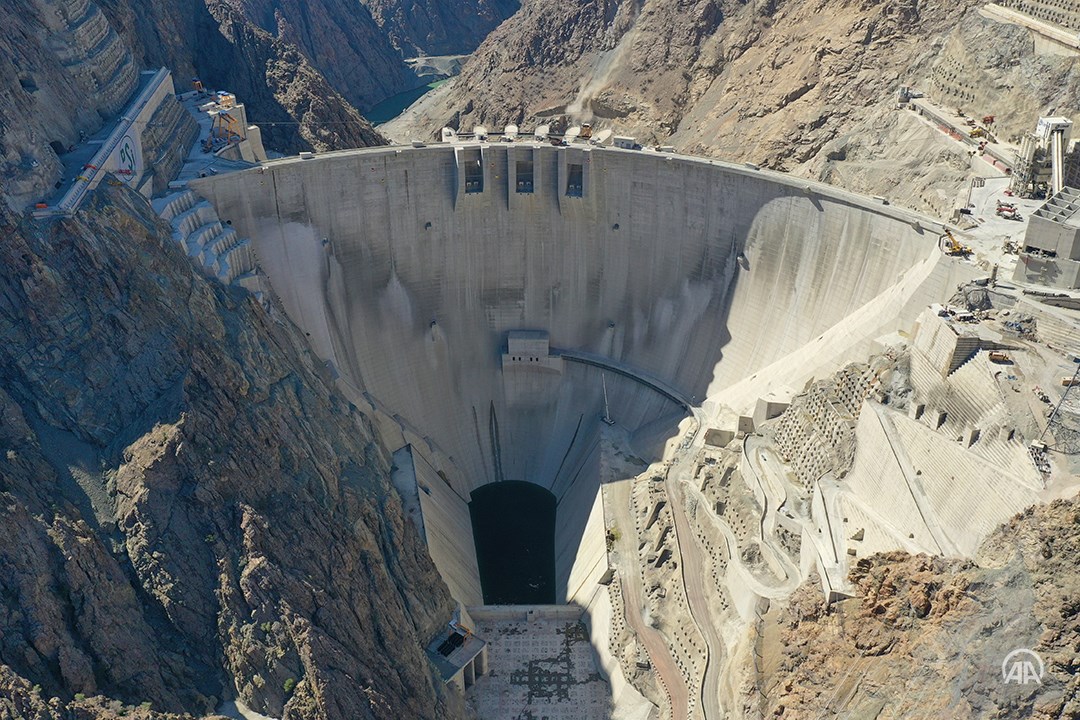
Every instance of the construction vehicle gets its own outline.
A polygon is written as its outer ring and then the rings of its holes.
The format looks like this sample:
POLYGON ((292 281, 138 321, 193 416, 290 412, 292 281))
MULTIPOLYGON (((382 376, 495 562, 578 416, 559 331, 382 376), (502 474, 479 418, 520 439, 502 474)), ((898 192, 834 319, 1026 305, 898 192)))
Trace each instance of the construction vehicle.
POLYGON ((1011 363, 1009 356, 1005 352, 997 351, 990 351, 989 354, 989 360, 992 362, 1002 364, 1011 363))
POLYGON ((583 123, 580 130, 579 138, 583 140, 589 140, 592 136, 592 129, 591 124, 587 123, 583 123))
POLYGON ((999 206, 996 211, 996 214, 1000 217, 1010 220, 1021 221, 1022 217, 1015 207, 999 206))
POLYGON ((972 252, 971 248, 963 245, 954 237, 950 230, 946 229, 943 238, 944 251, 946 255, 953 256, 969 256, 972 252))
POLYGON ((995 120, 995 115, 987 115, 982 118, 982 124, 985 126, 989 126, 994 124, 995 120))
POLYGON ((978 138, 985 137, 986 134, 984 129, 980 127, 974 127, 969 133, 969 137, 974 138, 978 138))
POLYGON ((1074 375, 1075 376, 1065 376, 1061 378, 1061 385, 1064 387, 1080 387, 1080 378, 1078 378, 1074 375))
POLYGON ((220 111, 213 115, 211 131, 211 143, 226 144, 230 144, 244 139, 240 126, 238 118, 235 113, 231 113, 220 111))

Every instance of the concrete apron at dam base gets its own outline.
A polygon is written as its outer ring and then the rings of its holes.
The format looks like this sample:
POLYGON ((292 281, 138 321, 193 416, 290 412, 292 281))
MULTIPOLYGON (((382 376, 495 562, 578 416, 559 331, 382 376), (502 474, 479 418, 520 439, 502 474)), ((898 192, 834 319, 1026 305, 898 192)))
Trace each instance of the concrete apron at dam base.
POLYGON ((604 468, 629 462, 642 470, 689 427, 728 425, 770 390, 801 387, 874 350, 877 337, 908 329, 926 304, 943 301, 977 273, 972 264, 940 255, 941 224, 929 218, 813 182, 737 165, 664 153, 528 143, 477 143, 359 150, 270 162, 250 171, 196 180, 189 185, 250 241, 279 305, 305 332, 348 398, 370 412, 394 458, 396 483, 454 597, 466 607, 483 605, 468 505, 473 489, 509 479, 536 483, 555 495, 555 599, 584 609, 602 667, 625 708, 641 707, 641 697, 626 683, 597 625, 611 625, 610 582, 603 480, 624 481, 604 468), (627 444, 604 451, 605 417, 616 423, 627 444))

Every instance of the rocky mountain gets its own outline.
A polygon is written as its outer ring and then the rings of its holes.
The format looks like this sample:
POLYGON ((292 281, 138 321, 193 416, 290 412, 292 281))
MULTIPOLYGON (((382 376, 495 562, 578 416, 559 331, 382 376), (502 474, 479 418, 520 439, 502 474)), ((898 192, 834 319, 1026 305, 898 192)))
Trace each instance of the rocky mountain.
MULTIPOLYGON (((13 0, 0 4, 0 20, 8 30, 0 39, 0 164, 12 205, 21 209, 63 178, 58 154, 120 112, 136 88, 140 70, 165 66, 172 68, 178 91, 185 91, 192 76, 198 74, 211 86, 233 90, 248 105, 249 119, 262 123, 266 145, 275 150, 330 149, 380 144, 386 142, 304 53, 289 22, 284 24, 281 38, 263 29, 241 10, 225 3, 205 3, 201 0, 172 0, 166 3, 137 3, 121 0, 13 0)), ((368 17, 369 37, 356 38, 360 31, 340 17, 340 34, 355 30, 348 41, 326 38, 325 45, 340 48, 345 55, 331 55, 320 49, 328 67, 352 68, 334 75, 336 81, 349 85, 354 102, 375 101, 413 85, 412 74, 368 17), (361 55, 367 58, 367 65, 357 64, 361 55)))
MULTIPOLYGON (((924 55, 913 58, 897 79, 914 84, 938 102, 977 115, 995 115, 995 131, 1001 139, 1018 143, 1021 133, 1032 132, 1039 116, 1060 113, 1072 116, 1080 114, 1080 64, 1076 58, 1036 52, 1030 32, 1019 27, 986 19, 974 8, 963 15, 947 35, 939 37, 924 55)), ((897 202, 947 218, 957 205, 957 192, 972 174, 986 174, 982 161, 972 161, 967 152, 909 111, 897 111, 887 102, 879 102, 864 111, 828 139, 812 156, 784 167, 827 181, 889 197, 897 202)))
POLYGON ((898 86, 911 85, 975 113, 997 115, 997 130, 1006 137, 1032 129, 1039 114, 1051 109, 1066 112, 1080 109, 1080 64, 1073 58, 1037 53, 1028 31, 982 18, 975 2, 891 0, 759 0, 744 3, 727 0, 588 0, 578 3, 532 0, 488 37, 455 79, 383 129, 392 138, 429 137, 445 124, 467 130, 477 123, 494 129, 511 122, 529 128, 545 121, 560 124, 588 122, 636 137, 643 144, 671 144, 684 151, 758 164, 824 180, 937 213, 949 213, 971 163, 968 153, 916 118, 895 110, 898 86))
POLYGON ((390 462, 366 417, 339 396, 298 330, 267 312, 249 294, 200 277, 143 200, 115 181, 103 184, 76 218, 41 225, 0 210, 4 242, 0 248, 0 502, 0 699, 0 717, 111 718, 139 706, 137 717, 160 717, 151 711, 205 715, 223 698, 240 697, 256 710, 286 718, 454 718, 460 713, 434 676, 421 647, 451 617, 451 599, 387 479, 390 462))
POLYGON ((40 7, 29 0, 0 3, 0 21, 7 30, 0 37, 0 174, 10 195, 22 198, 51 186, 62 173, 57 151, 78 140, 81 132, 91 132, 102 124, 102 117, 118 113, 137 84, 138 68, 131 54, 96 5, 86 5, 80 13, 76 7, 40 7))
POLYGON ((148 67, 166 66, 173 69, 181 91, 188 88, 189 78, 196 75, 215 87, 229 88, 251 106, 250 119, 267 125, 271 145, 287 151, 306 146, 318 148, 358 146, 379 142, 379 138, 357 112, 413 85, 410 71, 386 37, 363 9, 342 0, 316 0, 311 3, 208 0, 174 0, 164 3, 132 3, 127 0, 101 0, 102 9, 130 47, 139 64, 148 67), (269 123, 299 123, 311 136, 298 138, 269 123), (298 106, 295 97, 308 98, 298 106))
MULTIPOLYGON (((210 716, 224 698, 239 698, 258 711, 287 719, 460 718, 467 713, 434 676, 421 648, 453 612, 449 595, 388 481, 390 459, 367 416, 344 400, 296 327, 237 288, 226 288, 199 275, 147 205, 116 181, 105 181, 75 218, 36 223, 0 203, 0 587, 0 719, 171 720, 210 716)), ((61 177, 60 151, 120 112, 146 66, 168 65, 181 85, 191 74, 240 94, 271 147, 331 149, 384 142, 360 111, 414 83, 403 56, 468 51, 495 27, 461 75, 392 127, 410 137, 451 126, 588 122, 695 152, 755 161, 945 213, 971 162, 893 100, 898 84, 914 84, 997 116, 1002 134, 1020 133, 1043 109, 1076 109, 1080 83, 1075 61, 1035 53, 1026 31, 983 19, 972 2, 893 0, 631 0, 528 0, 516 15, 513 0, 367 0, 363 5, 339 0, 6 0, 0 11, 0 192, 15 207, 61 177)), ((766 612, 753 637, 757 658, 741 666, 743 714, 763 717, 880 716, 883 698, 903 698, 899 715, 1006 719, 1034 706, 1034 718, 1078 717, 1080 500, 1031 509, 994 534, 973 563, 892 553, 863 559, 852 576, 859 596, 827 608, 813 583, 766 612), (1030 647, 1047 660, 1047 675, 1037 688, 1010 689, 995 676, 1005 652, 1030 647)))
POLYGON ((349 0, 175 0, 147 3, 126 0, 13 0, 0 4, 0 19, 7 31, 0 40, 0 165, 19 208, 62 179, 58 152, 98 129, 121 110, 136 87, 140 70, 164 66, 172 69, 178 92, 187 91, 192 77, 199 76, 208 87, 232 90, 247 106, 249 119, 262 127, 264 143, 271 149, 292 154, 305 149, 330 150, 386 143, 361 113, 384 99, 415 87, 420 82, 404 60, 405 55, 471 51, 493 27, 515 10, 515 0, 472 0, 466 3, 427 0, 419 5, 372 0, 369 8, 349 0))
POLYGON ((745 683, 744 712, 751 716, 797 719, 830 716, 878 718, 886 707, 890 717, 1006 718, 1027 717, 1043 720, 1080 717, 1080 676, 1076 651, 1080 638, 1080 570, 1075 561, 1080 548, 1080 497, 1030 509, 999 529, 983 546, 975 562, 893 553, 861 559, 851 575, 859 597, 826 608, 816 583, 805 584, 783 607, 774 608, 763 619, 756 646, 761 673, 745 683), (1004 683, 1002 664, 1015 648, 1035 651, 1046 665, 1041 683, 1004 683))
POLYGON ((442 0, 362 0, 365 6, 396 48, 406 56, 463 54, 473 51, 497 25, 515 13, 519 5, 518 0, 468 0, 461 2, 448 3, 442 0))

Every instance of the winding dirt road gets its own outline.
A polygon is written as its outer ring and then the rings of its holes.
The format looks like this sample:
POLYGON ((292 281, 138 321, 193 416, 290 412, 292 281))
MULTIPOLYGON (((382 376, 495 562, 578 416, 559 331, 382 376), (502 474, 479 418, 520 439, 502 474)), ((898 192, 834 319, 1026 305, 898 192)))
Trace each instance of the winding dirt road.
POLYGON ((700 706, 705 720, 719 720, 724 716, 719 701, 720 679, 719 675, 724 645, 717 630, 719 622, 713 618, 706 583, 711 576, 701 550, 696 541, 685 512, 685 501, 681 484, 684 478, 693 478, 693 453, 687 448, 672 465, 666 476, 666 486, 675 527, 675 536, 681 557, 685 593, 691 617, 706 644, 705 671, 701 686, 700 706))
POLYGON ((637 562, 635 523, 630 514, 630 481, 609 484, 606 490, 611 500, 612 519, 615 527, 622 529, 616 544, 619 561, 618 575, 623 597, 624 613, 628 624, 638 639, 645 647, 653 667, 669 699, 672 720, 687 720, 689 704, 689 694, 681 673, 675 662, 665 639, 660 632, 646 623, 643 614, 644 604, 642 596, 642 587, 637 562))

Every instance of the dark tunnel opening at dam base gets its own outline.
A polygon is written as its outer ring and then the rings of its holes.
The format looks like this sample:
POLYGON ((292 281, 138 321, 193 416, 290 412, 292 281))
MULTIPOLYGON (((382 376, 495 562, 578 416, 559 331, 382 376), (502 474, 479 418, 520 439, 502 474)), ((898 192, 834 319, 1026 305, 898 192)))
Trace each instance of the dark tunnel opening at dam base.
POLYGON ((550 491, 536 484, 520 481, 503 481, 482 486, 472 492, 469 507, 484 603, 488 605, 554 604, 556 600, 555 541, 556 498, 550 491))

